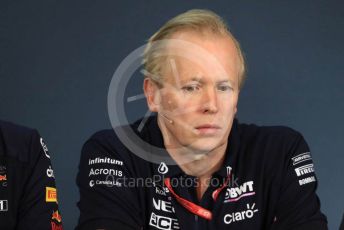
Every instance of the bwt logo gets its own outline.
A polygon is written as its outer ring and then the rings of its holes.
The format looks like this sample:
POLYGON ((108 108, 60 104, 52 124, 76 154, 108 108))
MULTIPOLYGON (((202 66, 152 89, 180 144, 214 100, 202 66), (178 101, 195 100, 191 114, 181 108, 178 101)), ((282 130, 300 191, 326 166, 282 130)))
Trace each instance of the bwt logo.
POLYGON ((247 203, 247 210, 239 212, 235 212, 230 214, 226 214, 224 217, 224 223, 226 224, 230 224, 236 222, 243 221, 241 220, 251 219, 258 210, 259 209, 254 209, 255 207, 255 203, 250 207, 249 203, 248 205, 247 203))
POLYGON ((175 213, 175 211, 173 207, 171 202, 165 201, 159 199, 155 200, 153 197, 153 204, 155 209, 158 210, 159 210, 170 213, 175 213))
POLYGON ((225 202, 231 202, 236 201, 243 197, 247 196, 251 196, 255 194, 253 186, 254 182, 252 181, 248 181, 237 187, 231 188, 227 188, 225 198, 225 202))

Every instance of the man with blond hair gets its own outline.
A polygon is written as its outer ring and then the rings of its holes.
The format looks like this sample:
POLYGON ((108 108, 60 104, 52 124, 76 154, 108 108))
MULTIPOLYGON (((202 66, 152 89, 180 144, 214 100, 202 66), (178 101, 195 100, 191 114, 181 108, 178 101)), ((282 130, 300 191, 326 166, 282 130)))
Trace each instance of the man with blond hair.
POLYGON ((157 114, 138 121, 129 126, 144 142, 136 152, 132 145, 140 145, 134 141, 131 145, 122 138, 123 132, 117 132, 124 127, 113 130, 100 131, 92 136, 83 147, 77 180, 80 191, 80 217, 77 229, 265 229, 327 229, 326 217, 321 213, 319 200, 315 192, 317 185, 314 167, 309 149, 301 134, 287 127, 263 127, 241 124, 235 119, 239 94, 245 80, 245 62, 240 46, 221 18, 213 12, 206 10, 190 10, 171 19, 150 38, 143 54, 144 73, 145 77, 143 88, 149 110, 157 114), (148 152, 150 156, 142 157, 141 152, 148 152))

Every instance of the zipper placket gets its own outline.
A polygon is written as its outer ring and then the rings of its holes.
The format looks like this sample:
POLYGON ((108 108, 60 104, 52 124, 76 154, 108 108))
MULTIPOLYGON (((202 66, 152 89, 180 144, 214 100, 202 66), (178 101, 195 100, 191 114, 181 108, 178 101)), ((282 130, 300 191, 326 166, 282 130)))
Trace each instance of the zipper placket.
POLYGON ((199 219, 198 215, 194 215, 195 223, 195 228, 193 229, 198 230, 198 217, 199 219))

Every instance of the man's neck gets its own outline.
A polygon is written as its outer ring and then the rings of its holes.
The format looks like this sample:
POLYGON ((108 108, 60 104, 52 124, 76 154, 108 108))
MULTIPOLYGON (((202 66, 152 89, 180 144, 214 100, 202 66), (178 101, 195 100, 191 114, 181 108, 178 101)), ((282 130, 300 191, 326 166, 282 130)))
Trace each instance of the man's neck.
POLYGON ((179 166, 186 174, 200 178, 202 178, 211 177, 213 173, 220 169, 223 163, 224 158, 227 144, 224 144, 224 145, 208 153, 204 153, 201 157, 197 158, 186 163, 182 163, 184 159, 180 160, 181 164, 179 164, 178 159, 183 158, 184 154, 171 151, 167 150, 170 154, 176 161, 179 166))
POLYGON ((209 183, 213 173, 217 171, 222 167, 225 156, 227 145, 225 142, 224 144, 215 149, 211 152, 204 154, 201 158, 196 160, 192 160, 189 162, 180 164, 180 162, 185 162, 185 159, 183 159, 184 154, 180 152, 175 151, 172 149, 167 149, 167 150, 171 156, 176 162, 183 171, 188 175, 197 177, 198 181, 198 185, 196 189, 198 200, 201 200, 202 196, 209 186, 209 183))
POLYGON ((173 137, 169 136, 166 128, 158 118, 158 124, 161 131, 164 137, 164 143, 166 149, 169 154, 176 162, 181 169, 188 175, 194 176, 198 178, 198 187, 196 188, 197 194, 198 199, 200 200, 205 192, 209 185, 210 180, 214 172, 219 170, 223 164, 228 143, 227 140, 214 149, 205 153, 199 153, 199 151, 186 147, 182 147, 178 145, 173 141, 173 137))

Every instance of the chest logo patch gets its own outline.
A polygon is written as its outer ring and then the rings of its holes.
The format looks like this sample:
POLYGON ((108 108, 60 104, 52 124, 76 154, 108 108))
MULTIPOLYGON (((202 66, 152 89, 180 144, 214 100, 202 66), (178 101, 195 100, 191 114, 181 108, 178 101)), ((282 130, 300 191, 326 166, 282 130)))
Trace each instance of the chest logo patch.
POLYGON ((163 162, 161 162, 159 166, 158 171, 160 174, 166 174, 168 172, 168 168, 166 164, 163 162))
POLYGON ((241 198, 255 195, 254 186, 254 182, 252 181, 248 181, 236 187, 227 188, 225 198, 224 203, 233 202, 240 200, 241 198))
POLYGON ((243 211, 234 212, 229 214, 226 214, 224 217, 224 223, 226 224, 230 224, 232 223, 241 221, 253 218, 253 217, 258 210, 259 209, 255 209, 255 203, 253 203, 251 207, 250 204, 247 204, 246 207, 247 209, 243 211))

